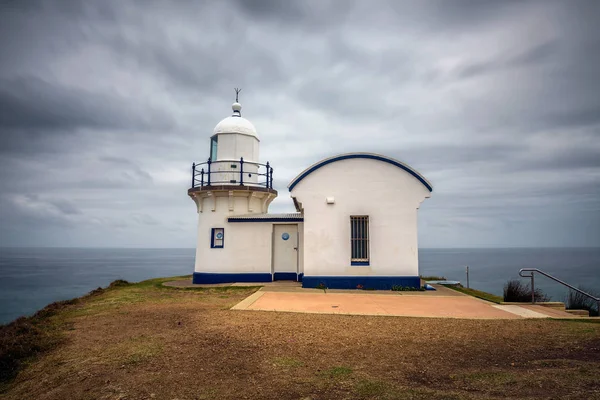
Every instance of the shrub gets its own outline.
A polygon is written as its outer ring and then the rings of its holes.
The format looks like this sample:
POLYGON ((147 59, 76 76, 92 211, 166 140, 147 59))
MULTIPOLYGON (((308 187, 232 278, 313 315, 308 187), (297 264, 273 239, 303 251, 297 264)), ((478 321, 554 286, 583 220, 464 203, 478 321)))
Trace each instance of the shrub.
POLYGON ((125 280, 119 279, 110 283, 109 287, 111 288, 118 287, 128 286, 132 284, 131 283, 125 280))
POLYGON ((421 279, 427 281, 446 281, 447 279, 446 277, 442 276, 436 276, 430 275, 432 276, 420 276, 421 279))
POLYGON ((59 330, 63 327, 62 323, 50 323, 50 318, 58 314, 61 310, 78 303, 79 299, 70 300, 55 302, 50 304, 30 317, 21 317, 5 325, 0 325, 0 394, 2 389, 2 384, 10 381, 16 376, 19 370, 31 360, 43 353, 57 346, 63 339, 59 330))
POLYGON ((393 285, 391 289, 393 291, 424 291, 425 289, 419 287, 419 288, 409 286, 393 285))
MULTIPOLYGON (((589 311, 589 316, 599 316, 598 302, 590 298, 579 293, 574 291, 570 291, 565 302, 567 309, 574 309, 585 310, 589 311)), ((596 297, 600 297, 600 293, 580 286, 579 289, 592 295, 596 297)))
POLYGON ((326 294, 327 286, 322 282, 320 283, 316 286, 316 289, 319 289, 324 290, 324 291, 326 294))
MULTIPOLYGON (((531 294, 531 288, 529 284, 524 284, 519 280, 509 280, 504 287, 504 302, 531 302, 532 297, 531 294)), ((540 288, 535 289, 534 297, 536 302, 546 302, 550 300, 550 297, 545 294, 540 288)))

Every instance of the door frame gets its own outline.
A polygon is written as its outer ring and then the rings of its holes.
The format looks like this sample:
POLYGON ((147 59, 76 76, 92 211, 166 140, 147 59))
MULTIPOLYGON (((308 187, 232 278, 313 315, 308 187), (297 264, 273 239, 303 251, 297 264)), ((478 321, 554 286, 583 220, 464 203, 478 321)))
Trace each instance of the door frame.
POLYGON ((280 222, 282 223, 273 223, 271 233, 272 238, 271 239, 271 275, 272 281, 275 281, 274 261, 275 249, 275 226, 280 225, 294 225, 296 228, 296 242, 295 246, 296 254, 296 277, 295 281, 298 281, 299 269, 299 223, 280 222))

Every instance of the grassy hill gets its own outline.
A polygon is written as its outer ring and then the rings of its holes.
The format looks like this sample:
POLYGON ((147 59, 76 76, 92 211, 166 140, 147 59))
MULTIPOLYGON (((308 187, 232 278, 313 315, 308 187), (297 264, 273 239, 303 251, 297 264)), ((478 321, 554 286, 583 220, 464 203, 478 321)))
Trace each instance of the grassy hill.
POLYGON ((410 399, 547 398, 595 398, 600 390, 600 324, 588 321, 524 320, 469 320, 230 311, 229 308, 256 290, 252 288, 175 289, 162 286, 162 282, 177 278, 163 278, 131 284, 119 280, 80 299, 53 304, 35 315, 0 327, 0 396, 4 399, 151 399, 241 399, 336 399, 349 398, 410 399))

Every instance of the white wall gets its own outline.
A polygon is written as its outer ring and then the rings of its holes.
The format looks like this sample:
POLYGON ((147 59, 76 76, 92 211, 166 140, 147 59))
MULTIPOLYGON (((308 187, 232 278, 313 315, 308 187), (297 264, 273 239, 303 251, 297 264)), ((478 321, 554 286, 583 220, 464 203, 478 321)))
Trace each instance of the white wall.
POLYGON ((228 223, 222 218, 202 218, 199 224, 195 266, 195 272, 218 273, 271 273, 272 223, 228 223), (225 238, 223 248, 211 248, 211 228, 224 228, 225 238))
POLYGON ((305 276, 354 276, 359 275, 382 276, 418 276, 417 213, 419 205, 430 193, 421 182, 407 172, 391 164, 371 159, 354 158, 338 161, 325 165, 308 175, 294 187, 290 194, 302 204, 304 212, 303 245, 303 268, 305 276), (351 266, 350 215, 369 215, 370 257, 370 266, 351 266), (334 197, 335 205, 326 204, 326 197, 334 197))
POLYGON ((218 135, 217 156, 217 160, 239 160, 242 156, 245 161, 259 162, 259 142, 257 138, 252 136, 232 133, 222 133, 218 135))
MULTIPOLYGON (((271 239, 272 223, 227 223, 227 217, 237 215, 248 214, 248 197, 233 197, 233 210, 230 210, 229 197, 209 197, 203 199, 202 212, 198 214, 198 230, 195 265, 195 272, 230 273, 258 272, 271 273, 271 239), (211 228, 224 228, 224 248, 211 248, 211 228), (216 209, 212 212, 213 204, 216 199, 216 209)), ((258 198, 250 198, 253 209, 252 213, 262 213, 262 201, 258 198)))

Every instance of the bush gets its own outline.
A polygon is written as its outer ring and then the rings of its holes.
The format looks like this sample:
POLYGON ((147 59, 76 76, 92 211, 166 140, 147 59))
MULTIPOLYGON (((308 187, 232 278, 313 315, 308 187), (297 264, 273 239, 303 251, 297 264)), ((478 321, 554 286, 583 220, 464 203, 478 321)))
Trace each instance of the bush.
MULTIPOLYGON (((575 291, 570 291, 565 302, 566 304, 566 308, 569 309, 588 310, 590 316, 599 316, 598 303, 594 300, 575 291)), ((596 297, 600 297, 600 293, 594 291, 580 286, 579 289, 592 295, 596 297)))
POLYGON ((2 390, 2 385, 13 379, 21 368, 34 358, 58 345, 63 339, 60 332, 62 325, 50 322, 50 318, 58 314, 61 310, 78 303, 79 299, 55 302, 50 304, 30 317, 21 317, 5 325, 0 325, 0 394, 2 390))
POLYGON ((420 276, 421 279, 427 281, 446 281, 447 279, 446 277, 442 276, 437 276, 431 275, 429 276, 420 276))
POLYGON ((127 286, 131 285, 131 283, 125 280, 119 279, 110 283, 109 288, 120 287, 127 286))
POLYGON ((423 291, 426 289, 407 286, 393 285, 391 289, 393 291, 423 291))
MULTIPOLYGON (((532 297, 531 294, 531 288, 529 284, 524 284, 518 280, 509 280, 504 287, 504 295, 503 297, 505 302, 531 302, 532 297)), ((536 289, 534 294, 535 302, 546 302, 550 300, 550 297, 545 294, 540 288, 536 289)))

